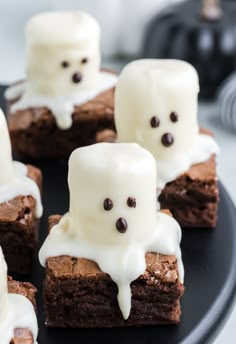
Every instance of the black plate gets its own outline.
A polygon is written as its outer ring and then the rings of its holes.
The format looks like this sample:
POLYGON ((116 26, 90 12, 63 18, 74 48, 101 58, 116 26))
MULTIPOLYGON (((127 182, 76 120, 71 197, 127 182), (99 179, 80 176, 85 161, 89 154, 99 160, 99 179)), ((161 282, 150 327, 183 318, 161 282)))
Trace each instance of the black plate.
MULTIPOLYGON (((181 323, 177 326, 161 326, 137 328, 89 329, 70 330, 58 329, 45 329, 42 299, 42 284, 44 272, 35 258, 33 274, 29 278, 39 290, 38 296, 39 344, 87 343, 93 340, 96 344, 115 343, 129 344, 135 342, 136 344, 143 343, 178 344, 176 343, 190 344, 211 342, 220 329, 232 307, 236 289, 236 212, 233 204, 223 186, 220 183, 220 196, 219 217, 216 229, 212 230, 198 229, 187 229, 183 231, 182 250, 186 274, 185 282, 186 290, 182 300, 182 314, 181 323)), ((40 229, 40 247, 47 234, 47 217, 52 214, 64 214, 68 209, 67 162, 63 161, 37 161, 32 163, 41 168, 44 175, 44 185, 43 194, 44 214, 40 229)))

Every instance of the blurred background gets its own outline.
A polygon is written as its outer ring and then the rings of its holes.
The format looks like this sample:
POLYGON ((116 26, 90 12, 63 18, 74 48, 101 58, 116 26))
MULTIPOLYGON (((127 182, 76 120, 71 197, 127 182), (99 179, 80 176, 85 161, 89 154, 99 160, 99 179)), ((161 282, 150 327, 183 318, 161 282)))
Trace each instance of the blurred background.
MULTIPOLYGON (((2 1, 0 3, 0 84, 7 85, 24 77, 25 59, 24 27, 26 22, 33 14, 44 11, 67 9, 78 9, 87 11, 96 17, 100 24, 102 31, 102 39, 101 44, 103 60, 103 66, 114 68, 118 73, 127 62, 137 58, 175 58, 185 60, 193 64, 199 73, 201 90, 200 95, 199 120, 201 125, 213 130, 221 149, 221 154, 218 159, 218 168, 220 177, 236 205, 236 162, 234 156, 236 152, 236 74, 235 70, 236 56, 236 0, 109 0, 24 0, 18 1, 12 0, 2 1)), ((236 342, 236 309, 215 344, 232 344, 236 342)))

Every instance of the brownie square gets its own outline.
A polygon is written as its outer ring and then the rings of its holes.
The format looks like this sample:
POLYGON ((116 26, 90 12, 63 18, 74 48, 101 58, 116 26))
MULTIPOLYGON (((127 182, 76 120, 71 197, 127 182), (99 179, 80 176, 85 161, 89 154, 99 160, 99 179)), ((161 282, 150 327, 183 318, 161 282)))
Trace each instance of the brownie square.
MULTIPOLYGON (((27 282, 18 282, 9 277, 8 280, 8 289, 9 293, 12 293, 22 295, 28 298, 30 300, 33 305, 36 310, 36 306, 35 295, 37 291, 35 287, 31 284, 27 282)), ((20 328, 16 328, 14 332, 14 337, 11 341, 10 344, 32 344, 34 343, 32 334, 28 329, 20 328)))
POLYGON ((218 184, 217 180, 215 156, 211 156, 209 160, 205 162, 193 165, 192 165, 188 171, 184 173, 173 181, 167 184, 159 197, 160 207, 164 209, 168 208, 182 227, 211 228, 216 227, 219 196, 218 184))
MULTIPOLYGON (((46 318, 46 326, 53 327, 90 328, 99 327, 135 326, 161 324, 177 324, 180 320, 181 311, 180 304, 180 299, 184 290, 184 286, 180 283, 178 274, 176 256, 166 256, 154 253, 146 253, 146 260, 147 265, 146 271, 136 280, 131 283, 132 297, 132 306, 130 315, 128 320, 124 320, 118 305, 117 298, 117 287, 108 274, 102 272, 96 263, 90 260, 66 256, 52 257, 47 260, 46 267, 46 277, 44 287, 44 298, 46 318)), ((49 220, 49 228, 59 222, 61 216, 51 216, 49 220)))
MULTIPOLYGON (((0 204, 0 244, 2 247, 6 261, 8 265, 8 271, 10 275, 28 275, 31 271, 32 263, 38 239, 38 229, 39 221, 35 216, 36 200, 31 196, 24 196, 20 195, 9 201, 0 204)), ((36 182, 40 189, 42 185, 42 175, 40 170, 30 165, 27 165, 28 171, 28 176, 36 182)))
POLYGON ((58 127, 51 111, 45 107, 31 108, 11 113, 8 105, 8 119, 9 129, 13 150, 22 158, 68 158, 72 151, 79 147, 89 145, 96 143, 96 134, 107 129, 114 130, 114 90, 113 88, 100 94, 92 100, 80 106, 75 106, 72 117, 73 121, 72 127, 67 130, 63 130, 58 127))

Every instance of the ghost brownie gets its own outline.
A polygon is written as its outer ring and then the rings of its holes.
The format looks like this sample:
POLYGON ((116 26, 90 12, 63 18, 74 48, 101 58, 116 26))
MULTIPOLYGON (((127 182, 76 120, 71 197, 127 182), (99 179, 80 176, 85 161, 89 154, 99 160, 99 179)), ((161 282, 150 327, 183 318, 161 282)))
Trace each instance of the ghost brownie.
POLYGON ((12 161, 11 150, 11 146, 5 118, 0 110, 0 145, 1 147, 0 156, 0 244, 4 252, 10 274, 25 275, 30 273, 34 254, 36 249, 39 219, 42 214, 42 207, 40 193, 42 181, 42 175, 40 170, 30 165, 27 166, 18 162, 12 161))
POLYGON ((32 18, 26 26, 27 59, 26 80, 7 89, 5 96, 8 103, 8 111, 10 134, 14 150, 22 157, 40 158, 45 157, 68 157, 75 148, 95 143, 97 134, 107 129, 114 130, 114 89, 117 79, 116 75, 112 72, 100 70, 100 27, 94 18, 83 12, 60 12, 41 13, 32 18))
MULTIPOLYGON (((30 283, 26 282, 17 282, 10 278, 8 278, 8 290, 10 294, 17 294, 26 297, 33 305, 35 309, 36 307, 35 295, 37 291, 35 287, 30 283)), ((14 336, 10 343, 11 344, 33 344, 34 342, 33 336, 29 328, 17 328, 15 329, 14 330, 14 336)))
POLYGON ((36 304, 35 299, 35 295, 37 291, 31 283, 22 282, 18 282, 9 277, 7 279, 7 266, 0 246, 0 332, 1 344, 36 344, 37 333, 38 331, 37 321, 35 313, 36 304))
POLYGON ((218 146, 210 132, 200 131, 197 119, 199 84, 197 72, 190 64, 179 60, 147 60, 134 61, 127 65, 122 72, 117 83, 115 99, 115 122, 117 130, 117 142, 136 142, 151 152, 156 160, 157 174, 157 188, 161 207, 170 209, 174 216, 179 222, 182 227, 214 227, 216 223, 218 203, 218 189, 215 165, 215 156, 219 150, 218 146))
POLYGON ((39 253, 40 262, 46 269, 44 297, 47 326, 66 327, 103 327, 156 324, 177 324, 180 320, 180 299, 184 290, 183 282, 184 272, 180 248, 181 230, 178 224, 170 215, 156 211, 156 167, 154 158, 150 153, 136 144, 123 144, 101 143, 75 150, 69 159, 69 175, 70 205, 69 212, 62 217, 53 215, 49 220, 49 234, 39 253))
MULTIPOLYGON (((184 173, 171 182, 167 183, 159 198, 160 206, 164 209, 168 208, 179 223, 184 227, 213 228, 215 227, 217 219, 217 214, 219 198, 218 181, 216 173, 216 168, 215 157, 212 155, 208 160, 202 163, 192 165, 189 170, 184 173)), ((202 132, 209 135, 210 131, 202 130, 202 132)))

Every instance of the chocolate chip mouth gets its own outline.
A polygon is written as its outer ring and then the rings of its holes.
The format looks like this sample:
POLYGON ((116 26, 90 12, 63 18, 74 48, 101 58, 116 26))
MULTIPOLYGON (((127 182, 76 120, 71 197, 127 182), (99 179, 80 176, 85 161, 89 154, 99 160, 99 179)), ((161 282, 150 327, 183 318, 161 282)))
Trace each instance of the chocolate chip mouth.
POLYGON ((79 72, 77 72, 73 74, 72 77, 72 81, 75 83, 80 83, 82 80, 82 74, 79 72))
POLYGON ((128 224, 125 218, 119 218, 116 222, 116 226, 117 230, 121 233, 125 233, 127 231, 128 225, 128 224))
POLYGON ((167 147, 171 147, 169 146, 173 145, 174 141, 174 137, 173 136, 171 133, 167 133, 163 134, 161 138, 161 143, 162 141, 163 146, 167 147))

